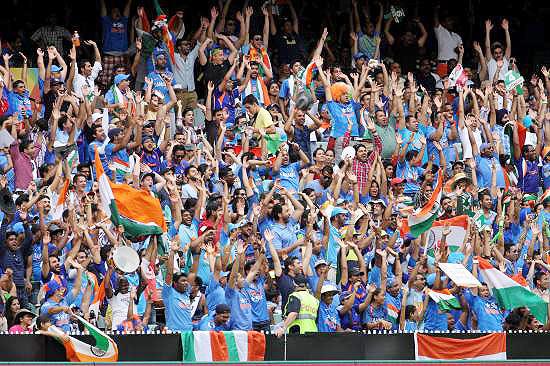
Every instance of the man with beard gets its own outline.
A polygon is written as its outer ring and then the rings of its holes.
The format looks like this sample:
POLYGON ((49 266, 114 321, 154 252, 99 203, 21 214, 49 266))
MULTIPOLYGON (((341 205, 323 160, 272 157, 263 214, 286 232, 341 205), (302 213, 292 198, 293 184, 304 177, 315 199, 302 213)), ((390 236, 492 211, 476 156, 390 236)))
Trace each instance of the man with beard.
POLYGON ((368 304, 365 300, 367 299, 366 276, 366 267, 364 259, 357 245, 351 242, 347 242, 346 245, 342 245, 340 252, 341 272, 340 285, 342 290, 342 294, 351 294, 354 299, 352 307, 346 313, 341 316, 342 327, 345 329, 361 330, 361 318, 360 314, 365 310, 368 304), (358 259, 358 265, 354 264, 348 267, 347 257, 349 248, 353 250, 358 259))
POLYGON ((258 62, 252 61, 249 64, 246 60, 242 63, 249 69, 245 81, 248 80, 247 84, 242 83, 245 87, 242 96, 243 101, 248 95, 254 95, 258 101, 259 105, 262 107, 266 107, 271 104, 268 90, 266 84, 272 79, 273 75, 269 68, 268 70, 262 62, 258 62), (265 71, 265 76, 263 77, 259 74, 260 70, 260 65, 265 71))
POLYGON ((496 187, 501 188, 505 188, 505 183, 503 173, 498 159, 498 155, 494 147, 491 143, 482 143, 479 149, 475 139, 469 128, 470 141, 476 165, 476 173, 478 186, 480 189, 485 188, 490 188, 492 180, 492 173, 496 174, 496 187))

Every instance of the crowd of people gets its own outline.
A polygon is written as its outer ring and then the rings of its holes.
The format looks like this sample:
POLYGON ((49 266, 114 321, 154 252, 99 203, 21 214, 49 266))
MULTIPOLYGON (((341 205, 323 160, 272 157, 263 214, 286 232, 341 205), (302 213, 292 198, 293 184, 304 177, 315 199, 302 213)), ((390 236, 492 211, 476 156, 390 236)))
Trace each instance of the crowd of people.
POLYGON ((34 44, 35 55, 20 53, 14 40, 2 39, 2 65, 0 69, 0 330, 13 333, 32 332, 34 324, 46 331, 51 324, 69 333, 78 327, 72 315, 79 314, 101 328, 114 331, 258 330, 277 334, 371 330, 476 330, 543 329, 550 323, 535 317, 528 307, 504 308, 479 273, 479 260, 486 261, 548 302, 550 297, 549 249, 550 189, 550 71, 543 67, 521 82, 507 20, 484 22, 484 38, 467 45, 455 31, 455 19, 437 8, 421 20, 391 2, 351 1, 348 15, 352 33, 343 38, 338 29, 321 29, 314 43, 303 39, 300 11, 292 0, 267 2, 259 8, 229 0, 212 7, 209 14, 153 14, 127 0, 123 9, 100 0, 101 40, 88 40, 84 31, 74 33, 59 25, 54 15, 25 42, 34 44), (111 183, 128 185, 158 199, 168 229, 164 234, 128 238, 125 225, 116 225, 103 207, 95 164, 96 154, 111 183), (429 206, 440 221, 466 216, 467 226, 463 240, 455 243, 451 225, 444 226, 441 239, 434 241, 429 227, 414 237, 408 229, 408 219, 429 206), (481 287, 459 287, 441 270, 439 263, 460 263, 479 279, 481 287), (134 272, 125 272, 112 255, 126 245, 137 251, 141 263, 134 272), (459 302, 459 307, 442 310, 430 292, 443 291, 459 302), (28 76, 31 62, 37 69, 37 94, 31 94, 28 76), (350 54, 336 54, 330 46, 338 35, 350 54), (201 18, 197 30, 185 26, 190 17, 201 18), (444 183, 442 197, 437 197, 438 182, 444 183), (496 35, 504 35, 504 43, 494 41, 496 35), (435 35, 433 47, 426 40, 435 35))

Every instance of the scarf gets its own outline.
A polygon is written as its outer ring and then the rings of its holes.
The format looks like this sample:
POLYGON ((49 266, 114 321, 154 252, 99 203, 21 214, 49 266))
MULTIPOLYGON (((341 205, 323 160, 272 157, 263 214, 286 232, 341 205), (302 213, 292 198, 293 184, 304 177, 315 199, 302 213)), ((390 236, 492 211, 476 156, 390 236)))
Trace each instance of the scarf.
MULTIPOLYGON (((267 106, 271 104, 270 101, 268 90, 262 78, 258 77, 256 80, 257 84, 257 89, 260 96, 259 101, 259 103, 263 105, 263 106, 267 106)), ((247 95, 253 94, 252 91, 252 79, 251 79, 246 86, 244 93, 244 97, 249 96, 247 95)))

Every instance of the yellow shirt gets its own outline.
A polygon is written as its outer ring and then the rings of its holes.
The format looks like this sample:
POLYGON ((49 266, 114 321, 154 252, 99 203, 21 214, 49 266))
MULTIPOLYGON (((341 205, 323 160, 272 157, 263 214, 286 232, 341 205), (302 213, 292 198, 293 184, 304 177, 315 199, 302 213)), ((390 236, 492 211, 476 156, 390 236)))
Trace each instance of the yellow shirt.
POLYGON ((261 107, 257 114, 255 119, 254 126, 257 129, 262 129, 264 130, 268 128, 274 124, 272 118, 271 114, 265 109, 261 107))

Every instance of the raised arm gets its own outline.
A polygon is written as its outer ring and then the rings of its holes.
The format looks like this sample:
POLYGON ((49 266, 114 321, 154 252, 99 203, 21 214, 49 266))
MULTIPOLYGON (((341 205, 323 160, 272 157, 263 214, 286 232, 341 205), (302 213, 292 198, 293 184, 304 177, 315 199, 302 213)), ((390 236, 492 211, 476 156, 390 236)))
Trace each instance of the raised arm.
POLYGON ((487 62, 492 59, 490 33, 493 28, 493 24, 492 24, 491 20, 487 19, 485 22, 485 57, 487 62))
POLYGON ((506 44, 505 57, 508 61, 510 59, 511 55, 511 40, 509 30, 509 24, 507 19, 503 19, 501 23, 501 27, 502 27, 505 33, 506 44))

